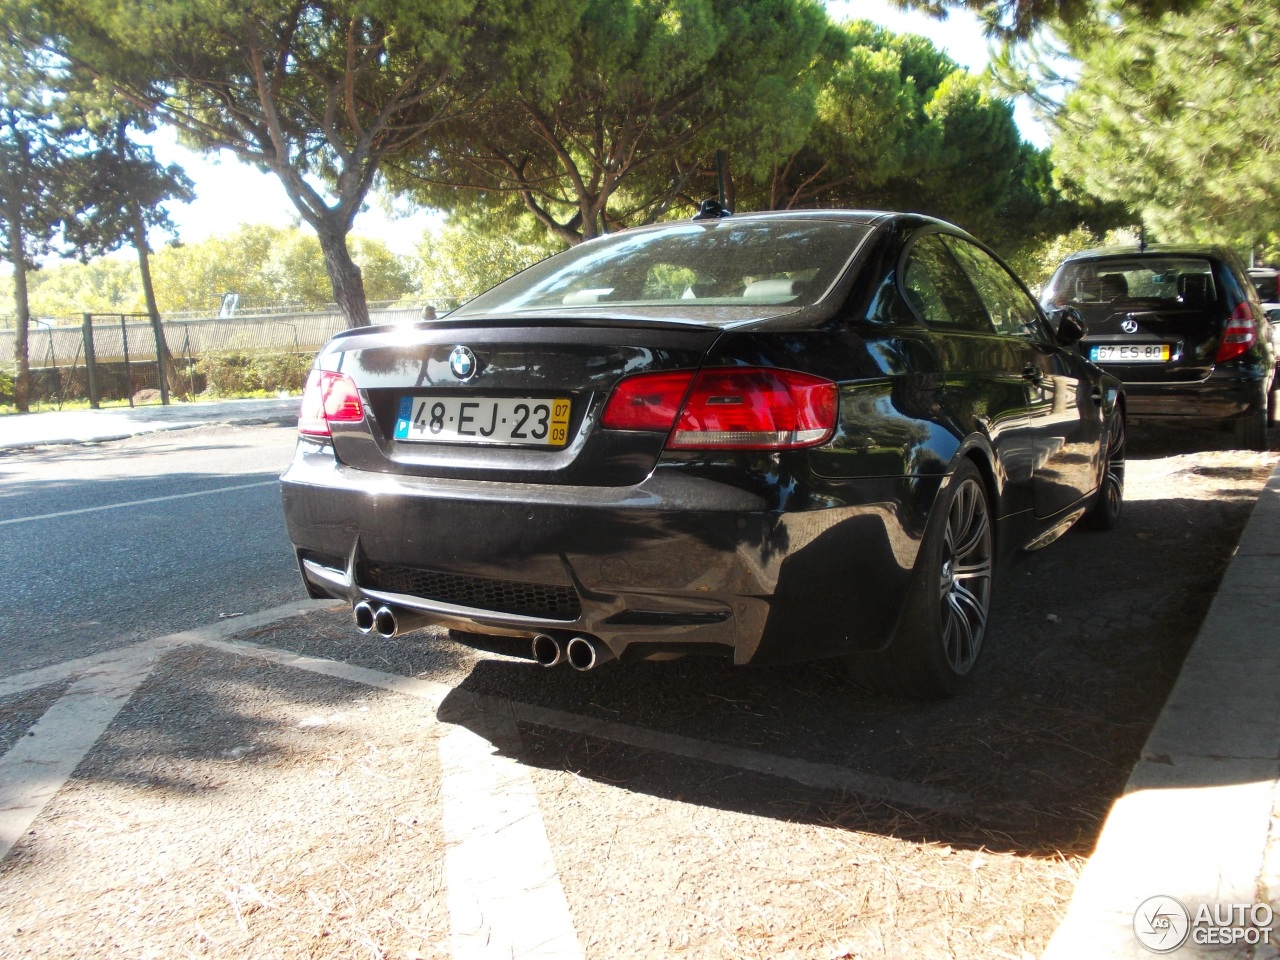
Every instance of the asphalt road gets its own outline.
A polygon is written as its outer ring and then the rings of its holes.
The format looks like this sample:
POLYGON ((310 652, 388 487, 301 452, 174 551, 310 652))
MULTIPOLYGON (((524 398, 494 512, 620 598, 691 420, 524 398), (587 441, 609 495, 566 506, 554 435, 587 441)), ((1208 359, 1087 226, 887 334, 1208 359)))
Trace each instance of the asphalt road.
POLYGON ((254 611, 303 596, 282 521, 276 479, 288 461, 297 434, 290 427, 220 427, 145 436, 105 445, 48 448, 0 456, 0 612, 0 675, 79 657, 130 642, 210 623, 228 614, 254 611))

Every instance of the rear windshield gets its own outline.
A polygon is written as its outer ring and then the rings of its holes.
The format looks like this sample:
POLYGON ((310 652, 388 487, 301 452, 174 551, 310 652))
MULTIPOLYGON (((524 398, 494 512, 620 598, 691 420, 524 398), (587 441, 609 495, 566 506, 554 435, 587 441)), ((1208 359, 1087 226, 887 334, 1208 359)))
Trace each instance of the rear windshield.
POLYGON ((1072 261, 1062 266, 1042 295, 1042 303, 1047 310, 1067 305, 1080 307, 1100 303, 1158 302, 1162 306, 1207 304, 1217 302, 1218 296, 1211 263, 1208 259, 1189 257, 1148 257, 1140 258, 1072 261))
POLYGON ((1251 272, 1251 277, 1261 300, 1271 302, 1280 302, 1280 293, 1278 293, 1278 278, 1275 274, 1263 275, 1256 275, 1251 272))
POLYGON ((872 228, 867 224, 826 220, 740 221, 724 220, 707 222, 679 222, 662 228, 624 232, 579 246, 541 262, 474 299, 453 314, 537 311, 582 307, 677 307, 693 316, 703 307, 774 305, 800 306, 815 303, 831 288, 872 228))

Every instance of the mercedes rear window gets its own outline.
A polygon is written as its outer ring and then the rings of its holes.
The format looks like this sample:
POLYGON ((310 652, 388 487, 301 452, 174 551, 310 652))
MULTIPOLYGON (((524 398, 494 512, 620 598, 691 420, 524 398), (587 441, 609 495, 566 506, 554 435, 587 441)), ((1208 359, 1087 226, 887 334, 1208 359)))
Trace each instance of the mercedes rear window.
POLYGON ((873 227, 862 223, 827 220, 734 221, 726 219, 708 222, 678 222, 659 228, 624 232, 586 243, 537 264, 469 302, 453 314, 504 313, 587 307, 675 307, 695 319, 700 307, 801 306, 816 303, 835 283, 873 227))
POLYGON ((1071 261, 1060 269, 1042 295, 1042 304, 1048 309, 1069 305, 1086 307, 1091 304, 1139 301, 1159 301, 1159 305, 1200 305, 1217 301, 1218 297, 1211 261, 1197 257, 1148 257, 1130 259, 1116 258, 1071 261))

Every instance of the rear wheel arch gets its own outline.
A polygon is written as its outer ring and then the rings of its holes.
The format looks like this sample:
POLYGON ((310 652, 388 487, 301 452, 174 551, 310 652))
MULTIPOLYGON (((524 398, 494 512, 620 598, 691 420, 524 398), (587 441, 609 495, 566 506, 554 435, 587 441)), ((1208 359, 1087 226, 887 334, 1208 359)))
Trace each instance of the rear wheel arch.
POLYGON ((1000 486, 992 463, 986 452, 978 448, 971 447, 964 454, 965 458, 973 462, 981 477, 985 490, 992 517, 992 539, 998 554, 1000 546, 998 525, 995 521, 999 515, 998 505, 1000 501, 1000 486))
POLYGON ((952 695, 965 683, 983 647, 988 617, 995 552, 994 519, 989 490, 991 479, 990 463, 963 453, 954 462, 934 504, 912 578, 893 634, 883 649, 849 655, 844 662, 856 683, 883 694, 929 700, 952 695))

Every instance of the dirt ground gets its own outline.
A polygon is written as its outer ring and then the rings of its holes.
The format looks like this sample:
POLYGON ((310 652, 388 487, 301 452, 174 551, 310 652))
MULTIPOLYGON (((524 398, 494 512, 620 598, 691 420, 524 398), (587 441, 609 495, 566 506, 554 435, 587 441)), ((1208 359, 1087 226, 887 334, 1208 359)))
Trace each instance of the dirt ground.
MULTIPOLYGON (((1130 454, 1125 520, 1111 533, 1074 532, 1002 573, 981 672, 963 695, 939 705, 882 700, 862 692, 829 663, 757 670, 702 660, 606 667, 585 675, 460 646, 436 630, 374 644, 352 631, 344 610, 324 610, 249 633, 247 642, 433 683, 446 692, 441 703, 233 651, 188 645, 165 654, 14 850, 0 864, 0 955, 19 957, 454 957, 445 858, 451 842, 442 820, 440 738, 467 719, 467 705, 500 705, 518 735, 496 747, 528 775, 581 951, 588 958, 1025 958, 1039 955, 1065 909, 1075 878, 1168 693, 1260 488, 1280 455, 1199 449, 1177 434, 1136 433, 1130 454)), ((8 749, 67 688, 52 682, 0 700, 0 750, 8 749)))

